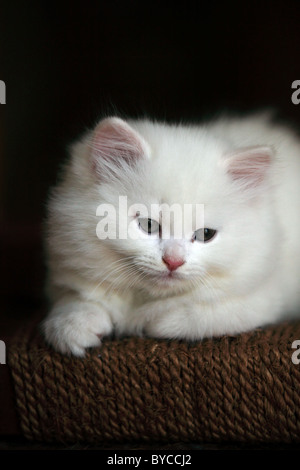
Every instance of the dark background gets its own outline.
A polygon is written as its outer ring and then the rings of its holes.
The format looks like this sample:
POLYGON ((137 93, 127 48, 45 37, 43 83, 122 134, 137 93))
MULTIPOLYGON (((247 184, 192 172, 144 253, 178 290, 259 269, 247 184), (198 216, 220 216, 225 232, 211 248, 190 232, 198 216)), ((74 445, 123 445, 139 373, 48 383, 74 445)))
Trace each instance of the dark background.
MULTIPOLYGON (((275 106, 286 117, 300 124, 300 107, 291 103, 292 82, 300 78, 300 1, 212 2, 156 2, 108 1, 69 3, 41 2, 1 2, 0 23, 0 79, 6 82, 6 104, 0 106, 0 234, 1 276, 0 289, 2 310, 15 318, 26 315, 43 303, 44 271, 41 230, 49 187, 55 182, 58 168, 65 157, 65 148, 77 135, 90 126, 104 113, 118 113, 132 117, 145 114, 170 121, 200 119, 223 108, 245 111, 266 106, 275 106)), ((0 338, 5 334, 3 328, 8 325, 2 320, 0 338)))

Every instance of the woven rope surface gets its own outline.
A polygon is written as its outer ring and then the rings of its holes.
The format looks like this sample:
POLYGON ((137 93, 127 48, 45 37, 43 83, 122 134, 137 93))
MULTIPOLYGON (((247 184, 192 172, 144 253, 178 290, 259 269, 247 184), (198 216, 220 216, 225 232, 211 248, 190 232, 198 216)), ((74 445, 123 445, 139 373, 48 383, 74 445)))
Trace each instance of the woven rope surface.
POLYGON ((123 442, 134 441, 159 442, 193 441, 216 442, 232 441, 247 442, 300 442, 300 365, 293 364, 291 357, 294 350, 290 347, 293 341, 300 338, 300 323, 288 323, 233 337, 226 337, 193 343, 142 338, 106 339, 100 349, 90 350, 84 359, 63 356, 54 352, 46 346, 35 325, 31 325, 19 331, 9 349, 8 360, 12 374, 16 396, 16 403, 23 433, 27 438, 51 442, 83 442, 94 443, 116 441, 123 442))

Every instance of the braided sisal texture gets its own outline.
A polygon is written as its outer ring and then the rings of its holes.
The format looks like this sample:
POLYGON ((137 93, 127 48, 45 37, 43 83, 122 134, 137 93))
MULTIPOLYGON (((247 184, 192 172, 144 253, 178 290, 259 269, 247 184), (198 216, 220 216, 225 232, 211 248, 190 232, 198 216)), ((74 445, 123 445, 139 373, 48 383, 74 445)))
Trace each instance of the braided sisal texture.
POLYGON ((257 442, 300 442, 300 365, 293 364, 291 357, 294 350, 290 348, 293 341, 300 338, 300 323, 288 323, 234 337, 226 337, 193 343, 136 338, 106 339, 100 349, 91 350, 84 359, 63 356, 54 352, 45 345, 35 326, 19 332, 9 350, 8 359, 14 383, 18 412, 23 432, 26 438, 51 442, 83 442, 94 443, 105 442, 152 441, 257 442))

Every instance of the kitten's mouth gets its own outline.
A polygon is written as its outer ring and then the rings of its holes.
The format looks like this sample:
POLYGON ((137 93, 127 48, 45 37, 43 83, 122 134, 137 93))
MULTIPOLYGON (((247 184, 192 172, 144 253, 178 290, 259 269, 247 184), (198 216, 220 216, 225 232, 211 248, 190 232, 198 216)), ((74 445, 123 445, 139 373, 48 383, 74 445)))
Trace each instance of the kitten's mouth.
POLYGON ((181 275, 183 274, 178 273, 175 271, 162 271, 158 273, 156 272, 152 273, 148 273, 148 275, 158 281, 168 285, 174 282, 179 282, 184 280, 186 278, 181 275))
POLYGON ((165 271, 161 273, 160 278, 160 279, 169 283, 169 282, 176 281, 174 282, 182 281, 184 278, 180 274, 175 271, 165 271))
POLYGON ((143 273, 150 282, 152 281, 157 286, 164 288, 182 288, 186 287, 188 279, 184 274, 179 272, 176 270, 171 271, 169 270, 150 270, 148 266, 148 270, 143 270, 143 273))
POLYGON ((161 292, 165 291, 168 292, 184 292, 188 290, 192 287, 187 276, 183 274, 176 271, 162 272, 156 279, 158 285, 161 289, 161 292))
POLYGON ((173 278, 171 279, 178 278, 178 276, 172 271, 167 271, 169 272, 165 273, 164 277, 169 278, 173 278))
POLYGON ((171 271, 167 270, 161 271, 154 271, 147 270, 146 278, 147 277, 149 282, 146 282, 146 286, 147 290, 151 290, 155 289, 155 292, 165 293, 166 294, 172 292, 184 292, 188 290, 192 287, 190 280, 187 275, 182 273, 175 271, 177 270, 171 271))

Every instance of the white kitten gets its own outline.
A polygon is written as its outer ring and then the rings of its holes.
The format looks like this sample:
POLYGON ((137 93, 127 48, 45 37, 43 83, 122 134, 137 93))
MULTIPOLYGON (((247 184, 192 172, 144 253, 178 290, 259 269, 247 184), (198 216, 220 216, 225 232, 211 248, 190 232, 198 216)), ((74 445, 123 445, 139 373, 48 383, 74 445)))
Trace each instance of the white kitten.
POLYGON ((54 306, 43 324, 46 339, 59 352, 83 355, 85 348, 99 346, 102 337, 114 331, 123 334, 144 334, 164 338, 179 338, 193 340, 215 335, 234 334, 277 321, 300 310, 300 141, 290 130, 274 124, 267 114, 240 118, 221 118, 204 126, 169 125, 143 120, 126 122, 117 118, 105 119, 73 147, 60 184, 53 191, 49 206, 47 247, 49 271, 48 291, 54 306), (162 237, 164 221, 161 208, 174 205, 184 208, 188 203, 193 209, 190 225, 179 239, 174 236, 174 219, 170 220, 170 237, 162 237), (198 226, 194 210, 197 204, 204 204, 204 225, 198 226), (127 198, 128 214, 120 209, 120 197, 127 198), (101 219, 98 213, 110 207, 116 209, 101 219), (118 237, 101 239, 109 229, 118 237))

